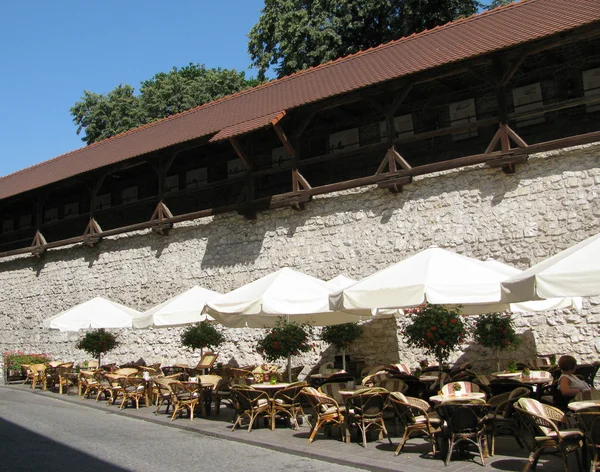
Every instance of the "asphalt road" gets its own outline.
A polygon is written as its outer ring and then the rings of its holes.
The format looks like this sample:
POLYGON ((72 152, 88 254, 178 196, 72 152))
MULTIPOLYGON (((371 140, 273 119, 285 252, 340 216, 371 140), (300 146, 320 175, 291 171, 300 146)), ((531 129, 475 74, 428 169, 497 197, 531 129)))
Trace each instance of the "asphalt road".
POLYGON ((101 411, 15 390, 0 388, 0 472, 37 471, 53 471, 112 472, 133 471, 156 472, 191 471, 258 471, 265 472, 288 471, 316 471, 347 472, 360 470, 307 458, 282 453, 173 428, 126 417, 117 413, 101 411))

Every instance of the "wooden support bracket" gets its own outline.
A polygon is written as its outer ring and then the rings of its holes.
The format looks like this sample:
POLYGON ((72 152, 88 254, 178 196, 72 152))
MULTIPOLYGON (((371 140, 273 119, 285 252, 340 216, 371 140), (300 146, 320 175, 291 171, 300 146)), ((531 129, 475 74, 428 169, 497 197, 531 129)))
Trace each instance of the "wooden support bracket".
POLYGON ((150 220, 153 224, 152 227, 152 231, 158 234, 165 235, 171 230, 174 224, 166 222, 163 220, 174 218, 172 213, 162 200, 161 200, 154 211, 152 216, 150 220))
MULTIPOLYGON (((299 192, 303 189, 308 190, 312 188, 312 187, 305 178, 296 168, 292 172, 292 192, 299 192)), ((292 208, 300 211, 305 209, 305 203, 310 201, 313 198, 309 196, 306 201, 302 200, 292 202, 292 208)))
POLYGON ((102 230, 100 226, 94 218, 92 217, 89 222, 84 232, 84 243, 90 247, 94 247, 94 245, 100 242, 102 238, 98 235, 102 233, 102 230))
POLYGON ((39 230, 37 230, 34 237, 31 247, 31 253, 38 258, 46 251, 45 247, 47 243, 45 238, 39 230))
MULTIPOLYGON (((513 148, 511 145, 511 141, 520 148, 527 148, 528 146, 526 142, 513 130, 506 124, 500 123, 499 127, 497 131, 486 149, 485 154, 490 154, 494 152, 500 143, 500 150, 504 153, 508 153, 513 148)), ((495 161, 495 163, 492 167, 501 167, 504 172, 508 174, 512 174, 515 173, 515 164, 524 162, 521 155, 519 159, 510 158, 502 159, 502 164, 499 165, 500 160, 495 161)))
MULTIPOLYGON (((411 169, 410 165, 397 151, 393 145, 392 147, 388 149, 385 156, 376 172, 376 175, 383 174, 387 166, 387 173, 394 173, 398 170, 398 166, 405 170, 411 169)), ((402 183, 398 182, 383 182, 377 185, 381 188, 386 188, 393 193, 397 193, 402 191, 402 183)))
POLYGON ((230 137, 229 141, 233 148, 236 154, 242 162, 247 170, 252 171, 253 167, 251 162, 235 137, 230 137))

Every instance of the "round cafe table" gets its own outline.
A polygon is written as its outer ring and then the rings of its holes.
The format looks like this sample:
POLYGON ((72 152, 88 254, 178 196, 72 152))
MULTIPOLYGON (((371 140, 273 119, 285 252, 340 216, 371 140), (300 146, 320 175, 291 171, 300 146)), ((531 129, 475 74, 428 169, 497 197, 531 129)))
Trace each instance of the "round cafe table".
POLYGON ((251 387, 257 390, 265 391, 269 397, 273 397, 274 393, 287 387, 291 384, 289 383, 283 383, 275 383, 274 384, 268 383, 260 383, 252 384, 251 387))
POLYGON ((578 411, 586 408, 595 407, 600 407, 600 400, 586 400, 584 401, 576 401, 570 402, 567 406, 570 410, 574 411, 578 411))
POLYGON ((478 399, 482 399, 485 400, 486 395, 482 392, 469 392, 471 393, 460 395, 437 395, 430 397, 430 401, 436 403, 442 403, 448 401, 466 401, 478 399))
POLYGON ((491 374, 491 376, 502 379, 520 379, 521 375, 522 375, 522 371, 511 372, 507 372, 501 371, 503 372, 495 372, 491 374))

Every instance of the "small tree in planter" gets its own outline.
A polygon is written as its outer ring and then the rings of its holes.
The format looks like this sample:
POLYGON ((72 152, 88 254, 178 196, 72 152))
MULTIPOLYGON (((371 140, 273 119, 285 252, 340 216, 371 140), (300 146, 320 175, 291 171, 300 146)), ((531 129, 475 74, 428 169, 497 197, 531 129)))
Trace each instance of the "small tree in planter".
POLYGON ((200 349, 201 357, 203 354, 203 349, 206 348, 214 349, 220 346, 224 341, 224 336, 211 324, 207 321, 205 321, 186 327, 181 335, 181 342, 183 346, 193 349, 200 349))
POLYGON ((363 329, 356 323, 348 323, 344 324, 323 327, 321 337, 323 341, 334 346, 338 351, 342 351, 342 367, 345 372, 346 368, 346 362, 345 353, 346 349, 362 335, 363 329))
POLYGON ((102 328, 96 330, 88 332, 77 344, 77 348, 83 350, 98 359, 98 366, 101 366, 101 359, 103 354, 112 350, 119 345, 116 336, 102 328))
POLYGON ((426 354, 435 356, 439 366, 439 382, 441 387, 442 364, 447 360, 452 352, 463 342, 466 335, 465 325, 462 320, 460 309, 452 309, 439 305, 426 304, 414 309, 405 311, 412 316, 411 323, 405 328, 404 338, 408 346, 423 348, 426 354))
POLYGON ((521 341, 516 334, 510 313, 490 313, 479 316, 476 322, 474 336, 475 341, 483 346, 495 350, 496 370, 500 372, 500 351, 509 348, 515 349, 521 341))
POLYGON ((301 352, 308 352, 311 348, 309 341, 312 331, 308 325, 287 321, 283 318, 279 318, 274 327, 270 329, 264 338, 258 341, 257 352, 263 356, 267 361, 272 362, 282 358, 287 358, 287 365, 288 379, 291 383, 291 355, 297 355, 301 352))

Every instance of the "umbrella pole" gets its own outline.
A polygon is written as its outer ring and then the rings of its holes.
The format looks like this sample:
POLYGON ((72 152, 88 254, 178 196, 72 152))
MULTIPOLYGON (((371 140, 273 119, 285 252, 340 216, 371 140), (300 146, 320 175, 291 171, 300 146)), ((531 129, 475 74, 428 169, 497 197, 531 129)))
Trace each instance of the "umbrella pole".
POLYGON ((346 364, 345 349, 343 349, 342 352, 342 370, 346 371, 346 364))
POLYGON ((291 365, 291 355, 288 355, 287 358, 287 366, 288 378, 288 382, 292 383, 291 365))

